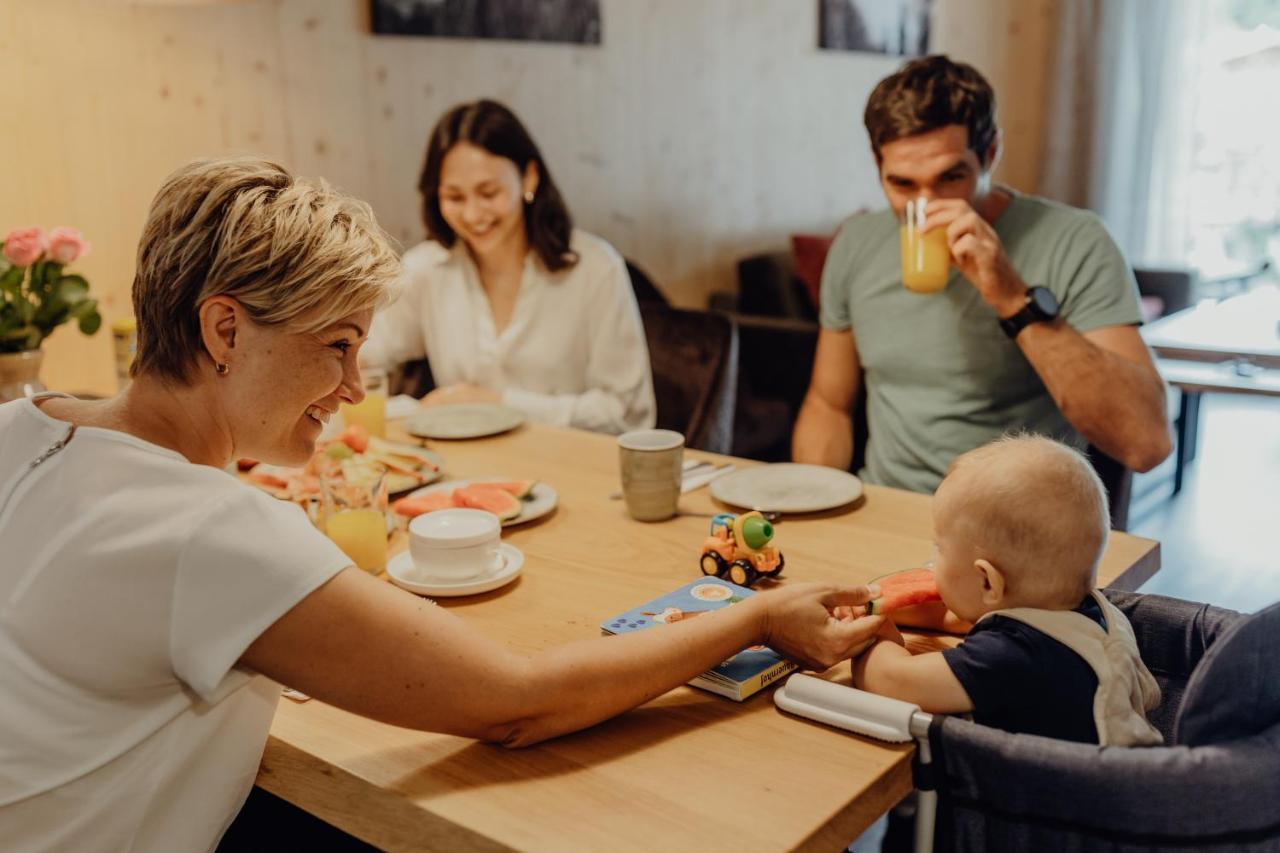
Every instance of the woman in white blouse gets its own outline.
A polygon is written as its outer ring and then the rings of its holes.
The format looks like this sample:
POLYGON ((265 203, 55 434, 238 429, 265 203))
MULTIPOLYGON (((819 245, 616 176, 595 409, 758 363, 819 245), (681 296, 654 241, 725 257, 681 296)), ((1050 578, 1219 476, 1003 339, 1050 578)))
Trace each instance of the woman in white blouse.
POLYGON ((399 300, 376 317, 363 358, 369 364, 388 367, 427 356, 438 387, 422 400, 425 405, 466 402, 502 402, 541 422, 611 433, 653 426, 656 406, 643 327, 624 261, 607 242, 572 227, 571 217, 533 140, 512 111, 494 101, 483 100, 450 109, 432 131, 419 184, 429 239, 406 252, 404 286, 399 300))

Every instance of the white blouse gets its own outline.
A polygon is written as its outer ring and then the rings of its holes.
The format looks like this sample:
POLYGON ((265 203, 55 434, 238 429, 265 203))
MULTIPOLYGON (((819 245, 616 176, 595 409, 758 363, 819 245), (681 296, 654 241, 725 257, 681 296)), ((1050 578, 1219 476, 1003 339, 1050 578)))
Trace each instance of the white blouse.
POLYGON ((630 280, 621 256, 604 240, 576 229, 571 236, 571 248, 580 258, 573 267, 549 273, 532 250, 526 258, 520 290, 508 326, 498 335, 476 265, 460 239, 451 250, 434 241, 421 242, 405 253, 403 288, 395 302, 376 316, 361 361, 388 368, 409 360, 428 357, 437 386, 467 382, 501 391, 504 403, 536 421, 614 434, 655 425, 656 405, 644 330, 630 280))

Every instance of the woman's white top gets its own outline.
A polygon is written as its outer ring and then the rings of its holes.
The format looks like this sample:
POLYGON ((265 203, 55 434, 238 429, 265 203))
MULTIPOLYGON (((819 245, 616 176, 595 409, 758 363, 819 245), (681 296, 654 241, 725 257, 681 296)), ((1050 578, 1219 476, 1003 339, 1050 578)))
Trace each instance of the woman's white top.
POLYGON ((310 524, 301 509, 243 484, 222 470, 190 463, 181 455, 121 432, 79 427, 62 449, 31 465, 66 438, 71 425, 46 415, 29 399, 0 405, 0 847, 7 851, 189 851, 213 849, 252 787, 280 690, 276 683, 236 666, 248 645, 295 604, 352 562, 310 524))
POLYGON ((574 266, 555 273, 548 272, 532 251, 527 255, 518 298, 508 325, 499 335, 475 264, 462 239, 450 250, 433 241, 421 242, 404 254, 404 284, 398 300, 376 316, 361 358, 373 365, 388 367, 427 356, 438 387, 467 382, 500 390, 504 403, 536 421, 614 434, 655 425, 656 409, 648 351, 639 311, 623 260, 607 242, 576 229, 571 236, 571 248, 580 258, 574 266))

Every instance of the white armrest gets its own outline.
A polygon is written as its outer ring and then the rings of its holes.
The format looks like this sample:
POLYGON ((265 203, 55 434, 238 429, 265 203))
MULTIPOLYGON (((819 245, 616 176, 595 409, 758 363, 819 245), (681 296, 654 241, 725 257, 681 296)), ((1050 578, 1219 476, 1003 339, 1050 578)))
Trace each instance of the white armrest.
POLYGON ((773 693, 775 704, 785 711, 880 740, 896 743, 908 742, 927 731, 930 716, 922 712, 918 705, 882 696, 803 674, 795 674, 773 693))

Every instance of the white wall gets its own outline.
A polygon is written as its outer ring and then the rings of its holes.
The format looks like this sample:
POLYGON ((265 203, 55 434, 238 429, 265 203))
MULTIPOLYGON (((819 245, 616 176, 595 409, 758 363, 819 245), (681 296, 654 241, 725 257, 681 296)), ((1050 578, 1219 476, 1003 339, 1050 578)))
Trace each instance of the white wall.
MULTIPOLYGON (((0 113, 8 116, 0 147, 0 230, 27 224, 79 226, 95 247, 80 267, 103 300, 107 319, 128 312, 133 258, 147 203, 165 173, 191 157, 238 152, 268 153, 302 174, 318 174, 373 203, 386 229, 407 245, 421 237, 415 184, 427 133, 440 113, 459 101, 489 95, 509 103, 530 125, 580 226, 599 233, 641 264, 680 305, 703 305, 709 291, 733 286, 733 263, 745 253, 783 247, 792 230, 830 230, 846 213, 881 201, 860 118, 866 95, 900 61, 872 54, 819 51, 815 0, 602 0, 604 45, 595 46, 370 36, 363 0, 249 0, 235 3, 138 5, 87 0, 7 0, 0 7, 0 80, 0 113)), ((987 72, 999 94, 1007 143, 1001 177, 1031 191, 1042 145, 1042 94, 1056 0, 937 0, 934 46, 987 72)), ((113 384, 108 335, 88 340, 65 328, 49 342, 45 380, 71 390, 111 391, 113 384)))

